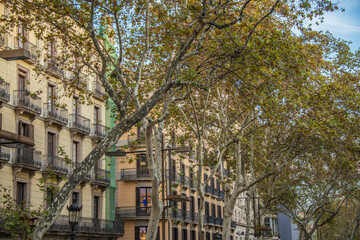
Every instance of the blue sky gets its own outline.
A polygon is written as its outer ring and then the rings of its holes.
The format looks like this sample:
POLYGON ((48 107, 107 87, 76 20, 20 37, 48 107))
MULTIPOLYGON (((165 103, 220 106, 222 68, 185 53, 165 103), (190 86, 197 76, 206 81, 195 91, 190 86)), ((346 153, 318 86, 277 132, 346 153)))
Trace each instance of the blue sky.
POLYGON ((339 0, 339 7, 345 8, 345 12, 338 11, 330 13, 326 13, 324 16, 324 22, 317 26, 313 23, 313 29, 320 30, 329 30, 335 37, 344 39, 349 40, 353 42, 350 46, 351 46, 352 51, 358 50, 360 47, 360 0, 339 0))

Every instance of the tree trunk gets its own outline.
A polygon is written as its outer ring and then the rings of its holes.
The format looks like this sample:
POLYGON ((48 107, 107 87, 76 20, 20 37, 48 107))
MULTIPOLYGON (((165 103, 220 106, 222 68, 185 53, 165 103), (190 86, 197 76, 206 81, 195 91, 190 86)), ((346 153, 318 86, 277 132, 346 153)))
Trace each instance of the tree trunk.
POLYGON ((160 123, 158 128, 156 129, 155 140, 155 154, 153 154, 154 149, 153 144, 153 130, 155 127, 151 126, 146 128, 146 133, 145 140, 146 138, 147 158, 152 186, 152 195, 151 197, 152 201, 151 212, 146 235, 146 240, 156 240, 159 223, 160 217, 164 207, 163 203, 160 200, 160 188, 162 168, 161 164, 162 156, 161 150, 162 146, 163 123, 160 123))
MULTIPOLYGON (((251 223, 252 221, 250 216, 251 206, 251 197, 250 199, 251 194, 247 193, 246 204, 246 225, 245 240, 249 240, 250 234, 251 223)), ((250 191, 254 190, 253 189, 252 187, 250 191)), ((254 205, 253 207, 255 207, 254 205)))
POLYGON ((225 190, 225 206, 224 211, 223 230, 223 239, 230 239, 231 225, 232 217, 234 210, 237 198, 237 195, 236 197, 232 197, 230 194, 230 187, 229 185, 226 192, 225 190))
POLYGON ((202 183, 203 167, 203 149, 202 138, 198 138, 199 145, 197 149, 198 171, 197 180, 197 189, 200 199, 200 205, 198 210, 199 220, 199 240, 205 240, 204 221, 204 207, 205 201, 204 190, 204 186, 206 186, 202 183))

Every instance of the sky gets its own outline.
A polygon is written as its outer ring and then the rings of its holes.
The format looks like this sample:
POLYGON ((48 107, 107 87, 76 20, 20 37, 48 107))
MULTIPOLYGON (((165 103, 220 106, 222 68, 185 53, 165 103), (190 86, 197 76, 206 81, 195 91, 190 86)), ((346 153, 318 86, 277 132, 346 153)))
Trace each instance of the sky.
POLYGON ((320 30, 329 30, 335 37, 344 39, 352 41, 351 48, 352 51, 358 50, 360 47, 360 0, 339 0, 339 7, 345 8, 345 12, 337 11, 331 13, 325 13, 324 18, 324 22, 319 25, 320 26, 313 25, 313 29, 320 30))

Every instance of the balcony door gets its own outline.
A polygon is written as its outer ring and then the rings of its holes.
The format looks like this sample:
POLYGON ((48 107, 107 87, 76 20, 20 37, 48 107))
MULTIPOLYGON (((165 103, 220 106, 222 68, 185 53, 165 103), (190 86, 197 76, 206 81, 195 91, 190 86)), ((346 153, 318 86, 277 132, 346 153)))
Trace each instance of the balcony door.
POLYGON ((18 47, 22 49, 24 49, 25 43, 27 40, 28 36, 28 32, 23 22, 21 21, 19 21, 18 28, 18 36, 19 38, 18 43, 18 47))
POLYGON ((73 115, 73 125, 76 127, 80 127, 77 125, 79 121, 78 116, 80 111, 79 106, 80 108, 79 103, 79 99, 77 97, 73 97, 72 111, 73 115))
POLYGON ((194 220, 195 212, 195 201, 194 196, 191 196, 190 199, 190 211, 192 220, 194 220))
POLYGON ((79 157, 79 143, 75 141, 73 141, 72 144, 72 162, 73 168, 76 168, 79 162, 78 155, 79 157))
POLYGON ((55 102, 55 86, 51 85, 48 85, 48 100, 47 104, 48 112, 53 113, 55 102))
POLYGON ((47 150, 48 160, 48 165, 50 166, 54 166, 55 157, 56 153, 55 135, 56 134, 48 132, 47 139, 48 137, 48 146, 47 150))
POLYGON ((150 214, 152 204, 151 200, 152 188, 150 187, 140 187, 136 188, 136 212, 138 216, 149 216, 150 214))
POLYGON ((137 170, 136 168, 137 176, 139 178, 144 177, 148 177, 149 175, 149 173, 147 161, 146 154, 137 154, 136 159, 137 163, 136 161, 137 170))

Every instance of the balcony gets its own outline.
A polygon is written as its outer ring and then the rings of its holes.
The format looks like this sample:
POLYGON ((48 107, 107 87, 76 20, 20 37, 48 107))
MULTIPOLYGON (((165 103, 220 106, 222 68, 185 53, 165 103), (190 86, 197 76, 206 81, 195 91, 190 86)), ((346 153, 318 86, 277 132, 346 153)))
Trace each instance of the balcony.
POLYGON ((215 217, 215 225, 222 226, 223 224, 223 219, 219 217, 215 217))
POLYGON ((53 123, 58 125, 61 126, 66 126, 68 123, 68 111, 69 110, 58 107, 57 107, 52 103, 44 103, 44 117, 45 121, 50 123, 51 124, 53 123))
POLYGON ((92 84, 93 97, 101 101, 105 101, 105 98, 106 94, 104 89, 102 85, 99 81, 93 81, 92 84))
MULTIPOLYGON (((119 219, 114 221, 110 220, 97 219, 80 217, 79 219, 79 223, 76 229, 76 233, 77 237, 89 239, 96 238, 100 236, 105 239, 115 239, 124 235, 124 223, 119 219)), ((49 230, 48 235, 56 235, 69 236, 71 229, 68 220, 69 217, 65 215, 60 215, 55 221, 49 230)))
POLYGON ((89 135, 91 131, 90 126, 90 120, 78 114, 71 114, 70 116, 70 120, 69 127, 71 131, 78 133, 82 135, 89 135))
POLYGON ((101 140, 101 139, 105 138, 108 133, 108 131, 109 129, 105 126, 98 123, 94 123, 93 125, 92 123, 92 131, 91 135, 93 139, 101 140))
POLYGON ((27 146, 34 146, 34 129, 32 125, 30 125, 28 135, 29 133, 29 136, 17 135, 19 134, 15 133, 2 129, 2 116, 0 113, 0 140, 1 146, 15 147, 19 144, 21 144, 27 146))
POLYGON ((231 228, 234 229, 236 228, 236 222, 235 221, 231 221, 231 228))
POLYGON ((104 189, 110 185, 110 171, 105 170, 97 168, 98 169, 94 169, 92 176, 92 179, 91 184, 94 185, 95 185, 100 188, 104 189))
POLYGON ((150 176, 149 169, 147 168, 131 168, 127 169, 121 169, 121 171, 117 178, 117 180, 124 181, 150 181, 150 176))
POLYGON ((184 176, 184 173, 181 173, 181 176, 179 173, 180 177, 180 185, 185 188, 189 188, 190 185, 189 180, 190 182, 189 176, 188 178, 185 174, 184 176))
POLYGON ((0 147, 0 170, 4 165, 5 163, 9 162, 10 158, 10 149, 6 147, 0 147))
POLYGON ((170 211, 170 217, 175 220, 179 221, 183 221, 184 217, 183 215, 183 211, 180 209, 176 208, 172 208, 170 211))
POLYGON ((75 87, 81 90, 87 90, 88 88, 88 84, 89 80, 88 76, 80 72, 70 72, 68 78, 68 79, 70 86, 75 87))
POLYGON ((206 223, 209 224, 213 224, 211 225, 215 224, 215 217, 214 216, 206 215, 203 217, 206 218, 206 223))
POLYGON ((116 210, 116 215, 122 219, 127 220, 149 219, 149 217, 151 213, 151 207, 141 207, 137 206, 135 207, 117 207, 116 210))
POLYGON ((189 178, 189 186, 191 191, 197 191, 197 184, 195 179, 191 178, 189 178))
POLYGON ((4 104, 10 101, 10 97, 9 90, 10 84, 6 82, 0 77, 0 105, 1 105, 0 107, 4 104))
MULTIPOLYGON (((38 58, 37 55, 37 48, 35 45, 28 41, 24 43, 23 44, 22 39, 18 39, 16 36, 13 41, 14 41, 14 45, 12 46, 6 46, 9 47, 5 50, 0 51, 0 58, 2 58, 8 61, 19 60, 23 60, 31 64, 32 64, 36 63, 38 58)), ((1 41, 0 45, 4 46, 9 44, 6 44, 5 38, 1 38, 0 41, 1 41)))
POLYGON ((34 150, 30 148, 22 148, 18 147, 13 150, 15 150, 13 163, 13 167, 19 167, 23 169, 32 170, 40 170, 40 169, 42 165, 41 156, 41 152, 39 151, 34 150))
POLYGON ((34 116, 37 116, 41 114, 41 109, 42 111, 41 104, 41 98, 36 95, 37 94, 32 94, 27 90, 14 90, 14 100, 15 110, 18 110, 22 112, 25 112, 34 116))
POLYGON ((64 70, 62 70, 59 66, 58 60, 54 57, 53 56, 50 60, 49 58, 47 62, 45 62, 45 69, 47 73, 57 78, 63 78, 64 76, 64 70))
POLYGON ((50 155, 44 155, 44 171, 51 172, 52 172, 57 175, 67 175, 69 172, 69 170, 64 158, 58 156, 50 155))
POLYGON ((140 148, 145 147, 145 138, 142 138, 136 135, 128 135, 127 144, 131 147, 135 147, 140 148))

